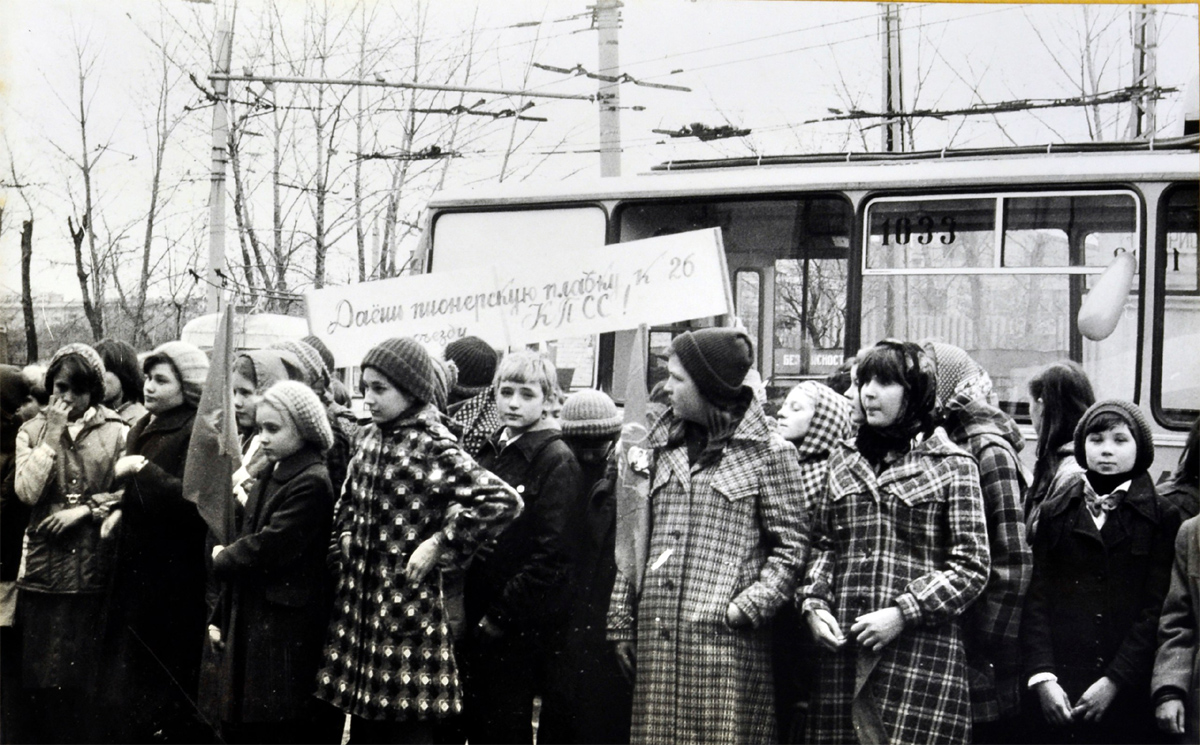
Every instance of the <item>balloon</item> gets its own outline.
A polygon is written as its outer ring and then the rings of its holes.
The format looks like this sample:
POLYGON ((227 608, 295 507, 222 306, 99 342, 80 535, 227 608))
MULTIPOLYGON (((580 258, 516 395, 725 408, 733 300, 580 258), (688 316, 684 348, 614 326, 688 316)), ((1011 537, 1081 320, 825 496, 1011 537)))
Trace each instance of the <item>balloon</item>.
POLYGON ((1079 310, 1077 322, 1080 332, 1087 338, 1094 341, 1103 340, 1113 333, 1122 314, 1126 300, 1130 291, 1136 267, 1134 253, 1119 248, 1116 257, 1084 299, 1079 310))

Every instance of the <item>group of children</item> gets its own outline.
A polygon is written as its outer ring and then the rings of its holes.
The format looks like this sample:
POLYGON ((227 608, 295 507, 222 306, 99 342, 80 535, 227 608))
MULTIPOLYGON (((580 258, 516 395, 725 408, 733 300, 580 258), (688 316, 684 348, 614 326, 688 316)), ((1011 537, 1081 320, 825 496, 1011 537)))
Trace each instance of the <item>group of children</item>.
MULTIPOLYGON (((531 742, 536 720, 538 742, 1143 742, 1196 732, 1198 520, 1181 523, 1180 502, 1162 498, 1148 473, 1154 446, 1141 410, 1125 401, 1092 401, 1070 369, 1044 369, 1030 386, 1039 465, 1030 479, 1019 462, 1020 430, 992 402, 988 374, 958 347, 887 340, 859 353, 844 392, 815 381, 795 387, 772 419, 752 373, 753 346, 743 331, 715 328, 682 333, 671 343, 666 379, 652 395, 644 460, 617 463, 622 417, 609 397, 591 389, 561 399, 554 364, 534 351, 499 355, 480 339, 459 339, 439 359, 410 337, 382 341, 361 361, 365 424, 336 401, 331 358, 315 338, 239 355, 230 371, 242 466, 233 477, 237 528, 223 540, 213 535, 183 492, 183 472, 208 361, 203 352, 180 341, 161 345, 142 361, 119 341, 61 347, 45 371, 46 405, 21 425, 29 382, 4 369, 4 518, 26 520, 19 552, 3 535, 4 611, 17 607, 4 636, 5 741, 194 742, 340 742, 347 724, 350 742, 531 742), (649 515, 638 536, 616 534, 617 494, 623 468, 645 476, 649 515), (616 572, 616 543, 637 538, 647 549, 638 578, 616 572), (1082 411, 1064 413, 1067 399, 1086 401, 1082 411), (11 704, 14 666, 23 697, 11 704)), ((1196 428, 1174 486, 1196 492, 1196 428)))

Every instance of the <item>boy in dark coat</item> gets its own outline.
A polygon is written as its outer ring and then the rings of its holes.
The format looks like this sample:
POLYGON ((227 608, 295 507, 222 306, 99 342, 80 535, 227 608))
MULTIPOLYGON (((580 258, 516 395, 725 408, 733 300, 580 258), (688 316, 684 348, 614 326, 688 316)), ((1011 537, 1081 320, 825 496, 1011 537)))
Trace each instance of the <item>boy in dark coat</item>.
POLYGON ((1075 456, 1087 472, 1048 496, 1034 544, 1034 572, 1022 619, 1021 638, 1028 687, 1035 695, 1046 725, 1035 741, 1062 741, 1101 743, 1139 743, 1156 741, 1150 694, 1151 675, 1156 648, 1155 635, 1171 569, 1174 539, 1181 520, 1176 510, 1158 496, 1146 470, 1153 460, 1154 449, 1148 424, 1136 404, 1109 399, 1090 406, 1075 429, 1075 456))
POLYGON ((322 401, 302 383, 284 380, 265 392, 256 414, 263 450, 272 468, 255 486, 247 502, 239 537, 227 546, 213 547, 213 576, 233 586, 229 629, 210 628, 210 642, 223 647, 222 666, 226 691, 221 712, 223 738, 230 742, 334 742, 340 735, 340 718, 313 697, 330 606, 326 557, 335 500, 323 456, 335 439, 322 401))
MULTIPOLYGON (((464 642, 464 716, 469 742, 532 742, 532 707, 534 697, 545 693, 545 675, 554 655, 558 652, 568 613, 571 557, 568 537, 571 513, 583 495, 579 464, 548 416, 558 395, 556 370, 547 358, 531 351, 506 355, 498 370, 494 387, 497 406, 504 426, 493 434, 480 456, 480 463, 522 494, 526 510, 499 536, 482 547, 467 571, 465 591, 466 629, 464 642)), ((543 716, 551 716, 552 699, 543 698, 543 716)))

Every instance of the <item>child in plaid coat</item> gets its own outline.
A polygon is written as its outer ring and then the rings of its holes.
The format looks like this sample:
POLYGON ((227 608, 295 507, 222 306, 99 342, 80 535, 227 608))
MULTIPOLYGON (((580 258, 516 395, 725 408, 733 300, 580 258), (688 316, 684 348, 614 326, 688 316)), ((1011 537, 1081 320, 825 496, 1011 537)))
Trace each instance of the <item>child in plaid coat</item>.
POLYGON ((816 696, 808 717, 808 743, 892 742, 897 743, 969 742, 971 734, 971 715, 963 641, 958 617, 983 591, 990 563, 978 474, 974 459, 956 446, 932 422, 935 386, 931 363, 918 345, 888 340, 867 351, 858 362, 855 381, 865 418, 854 441, 843 441, 830 457, 827 489, 812 510, 813 549, 804 584, 798 594, 808 625, 824 652, 819 660, 816 696))

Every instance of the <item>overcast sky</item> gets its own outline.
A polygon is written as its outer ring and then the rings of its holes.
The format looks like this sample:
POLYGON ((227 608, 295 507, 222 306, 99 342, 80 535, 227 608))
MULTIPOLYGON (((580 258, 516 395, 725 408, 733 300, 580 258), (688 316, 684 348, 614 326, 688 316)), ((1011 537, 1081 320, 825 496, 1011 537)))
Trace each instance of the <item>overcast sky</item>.
MULTIPOLYGON (((747 0, 625 0, 620 33, 621 70, 641 81, 687 87, 686 93, 626 83, 621 88, 623 173, 634 174, 669 159, 879 149, 880 130, 865 122, 813 122, 851 108, 879 111, 881 75, 878 4, 850 2, 751 2, 747 0), (748 136, 707 143, 655 134, 652 129, 676 130, 692 123, 750 129, 748 136)), ((218 8, 175 0, 156 3, 149 0, 0 0, 0 126, 8 145, 0 148, 3 182, 11 185, 13 164, 35 214, 35 292, 78 297, 65 220, 82 191, 60 149, 75 152, 79 135, 69 107, 77 105, 75 43, 96 57, 89 83, 93 142, 107 143, 97 174, 100 207, 112 225, 128 225, 131 243, 142 240, 135 224, 148 181, 149 141, 146 124, 156 54, 151 42, 161 24, 210 40, 218 8)), ((901 21, 906 107, 953 109, 975 104, 1077 96, 1085 12, 1078 6, 904 3, 901 21)), ((463 47, 473 17, 479 54, 472 80, 476 84, 593 95, 596 81, 528 67, 530 63, 595 71, 597 39, 584 0, 482 2, 436 0, 426 33, 432 55, 450 57, 463 47)), ((541 100, 526 113, 548 119, 547 123, 520 122, 517 137, 530 137, 516 164, 518 178, 589 178, 599 176, 596 105, 588 102, 541 100)), ((920 121, 916 129, 916 149, 1078 141, 1094 137, 1080 108, 920 121)), ((178 182, 163 229, 196 232, 206 219, 210 113, 205 109, 186 119, 173 140, 169 171, 178 182)), ((1159 6, 1158 84, 1185 89, 1200 68, 1196 3, 1159 6)), ((447 186, 494 181, 511 128, 510 119, 483 126, 447 172, 447 186)), ((1087 12, 1106 29, 1099 39, 1106 64, 1103 91, 1130 85, 1132 6, 1096 6, 1087 12)), ((232 69, 263 71, 261 49, 266 0, 240 0, 232 69)), ((0 243, 0 293, 19 292, 19 222, 29 213, 21 196, 9 188, 0 243)), ((378 15, 370 34, 380 45, 404 36, 406 4, 370 4, 378 15)), ((1157 105, 1161 137, 1182 133, 1182 94, 1170 93, 1157 105)), ((299 39, 311 2, 276 0, 286 26, 299 39)), ((357 37, 350 33, 329 68, 338 77, 350 71, 357 57, 357 37)), ((1119 137, 1128 118, 1128 107, 1104 109, 1103 139, 1119 137)), ((404 80, 407 73, 386 53, 369 74, 404 80)), ((184 79, 178 85, 175 110, 197 102, 198 90, 184 79)), ((351 274, 344 256, 330 263, 330 282, 351 274)), ((208 61, 194 58, 184 65, 203 80, 208 61)), ((347 0, 328 0, 334 16, 354 6, 347 0)), ((510 108, 514 102, 488 96, 486 109, 510 108)), ((380 148, 390 145, 387 121, 377 127, 380 148)))

